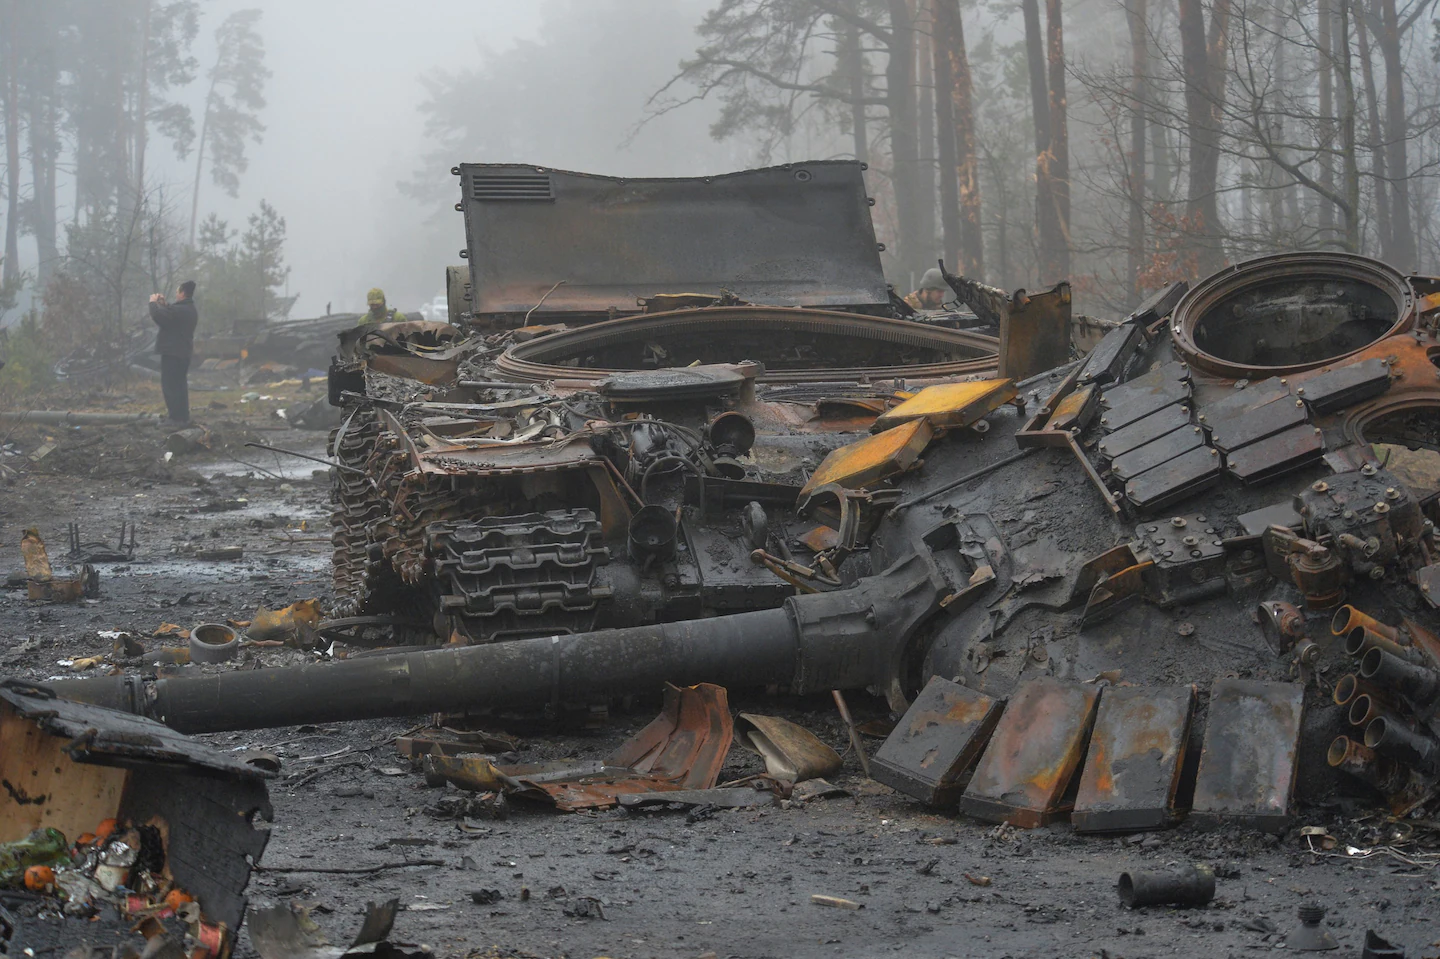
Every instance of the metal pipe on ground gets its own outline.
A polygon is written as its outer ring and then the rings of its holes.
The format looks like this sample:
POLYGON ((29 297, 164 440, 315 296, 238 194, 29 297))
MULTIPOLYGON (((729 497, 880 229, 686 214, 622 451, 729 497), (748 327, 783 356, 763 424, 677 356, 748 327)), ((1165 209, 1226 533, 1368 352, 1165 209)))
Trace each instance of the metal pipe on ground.
POLYGON ((1192 865, 1169 871, 1127 872, 1121 874, 1117 886, 1119 897, 1126 906, 1133 908, 1154 905, 1171 904, 1187 906, 1203 906, 1213 899, 1215 892, 1215 874, 1207 865, 1192 865))
POLYGON ((1405 783, 1405 775, 1393 759, 1387 756, 1382 756, 1356 739, 1341 735, 1333 740, 1327 751, 1327 764, 1367 783, 1387 796, 1400 792, 1405 783))
POLYGON ((160 420, 160 415, 152 413, 102 413, 71 411, 31 410, 29 411, 0 411, 0 423, 11 425, 31 424, 46 425, 71 425, 75 426, 96 425, 118 425, 136 423, 154 423, 160 420))

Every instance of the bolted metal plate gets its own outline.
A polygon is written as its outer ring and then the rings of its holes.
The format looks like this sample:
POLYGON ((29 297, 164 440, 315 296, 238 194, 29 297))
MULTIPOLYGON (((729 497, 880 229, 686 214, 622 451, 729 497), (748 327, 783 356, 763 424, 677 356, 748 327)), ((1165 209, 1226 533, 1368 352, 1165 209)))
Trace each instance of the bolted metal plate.
POLYGON ((1263 482, 1322 459, 1326 447, 1322 430, 1307 424, 1301 424, 1226 454, 1226 468, 1229 473, 1247 484, 1263 482))
POLYGON ((1113 459, 1191 423, 1189 407, 1181 405, 1168 407, 1134 422, 1120 429, 1110 432, 1099 441, 1098 450, 1103 457, 1113 459))
POLYGON ((871 760, 872 778, 922 802, 937 806, 953 805, 961 793, 961 779, 989 740, 1005 703, 936 675, 929 681, 871 760))
POLYGON ((979 819, 1031 828, 1045 825, 1066 814, 1062 800, 1080 764, 1101 693, 1099 686, 1064 682, 1048 677, 1028 681, 1017 687, 960 801, 960 810, 979 819))
POLYGON ((835 482, 848 489, 864 488, 913 467, 934 435, 934 429, 926 419, 920 418, 831 451, 819 465, 801 491, 801 499, 817 488, 835 482))
POLYGON ((1096 384, 1102 386, 1115 382, 1124 371, 1125 366, 1133 355, 1141 339, 1141 330, 1137 324, 1126 323, 1109 331, 1091 351, 1082 370, 1077 382, 1083 384, 1096 384))
POLYGON ((1295 393, 1316 413, 1331 412, 1383 394, 1391 387, 1390 367, 1383 359, 1375 358, 1360 362, 1348 364, 1327 371, 1306 380, 1296 388, 1295 393))
POLYGON ((1122 480, 1127 480, 1205 444, 1204 433, 1199 426, 1187 425, 1114 459, 1111 464, 1111 471, 1122 480))
POLYGON ((1238 389, 1233 389, 1219 398, 1199 405, 1199 422, 1219 421, 1236 416, 1290 394, 1287 385, 1277 377, 1272 377, 1238 389))
POLYGON ((714 364, 703 366, 612 373, 597 384, 597 390, 601 395, 613 400, 653 400, 657 401, 712 396, 738 392, 745 382, 745 376, 734 366, 714 364))
POLYGON ((1071 820, 1078 832, 1138 831, 1165 827, 1177 820, 1176 797, 1187 748, 1196 695, 1194 685, 1108 688, 1100 702, 1071 820))
POLYGON ((1222 474, 1221 457, 1215 449, 1201 446, 1125 482, 1125 497, 1136 507, 1143 510, 1159 509, 1185 498, 1215 483, 1222 474))
POLYGON ((1246 411, 1236 416, 1220 419, 1210 416, 1204 424, 1210 432, 1212 444, 1224 452, 1229 452, 1307 421, 1307 411, 1303 402, 1287 394, 1270 402, 1246 411))
POLYGON ((1211 688, 1207 727, 1198 772, 1191 816, 1198 821, 1279 832, 1289 824, 1305 691, 1301 685, 1234 679, 1218 679, 1211 688))
POLYGON ((1102 394, 1102 409, 1099 424, 1107 431, 1117 430, 1166 407, 1186 402, 1191 397, 1189 380, 1167 380, 1160 380, 1153 388, 1128 393, 1129 383, 1102 394), (1127 390, 1126 396, 1112 401, 1112 394, 1118 390, 1127 390))
POLYGON ((1416 583, 1423 597, 1429 605, 1435 608, 1440 608, 1440 562, 1422 567, 1416 574, 1416 583))
POLYGON ((1060 401, 1044 427, 1045 431, 1067 431, 1086 428, 1098 412, 1098 388, 1092 384, 1072 392, 1060 401))
POLYGON ((1153 370, 1106 389, 1101 403, 1108 408, 1115 408, 1126 404, 1143 395, 1160 391, 1175 383, 1189 380, 1190 375, 1188 367, 1183 363, 1171 362, 1162 365, 1153 370))
POLYGON ((957 428, 969 426, 1012 399, 1017 395, 1013 379, 1004 378, 970 382, 943 384, 927 387, 875 419, 870 431, 877 433, 916 419, 925 419, 938 430, 957 428))

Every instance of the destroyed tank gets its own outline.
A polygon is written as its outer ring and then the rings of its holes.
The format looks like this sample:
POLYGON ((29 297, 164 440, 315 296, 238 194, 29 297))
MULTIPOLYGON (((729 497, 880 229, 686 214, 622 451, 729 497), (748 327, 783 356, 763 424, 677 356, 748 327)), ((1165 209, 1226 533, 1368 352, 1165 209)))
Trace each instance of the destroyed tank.
POLYGON ((791 549, 804 474, 897 395, 929 382, 994 370, 998 343, 977 317, 971 330, 912 323, 883 276, 860 163, 830 160, 698 179, 621 179, 506 164, 456 166, 467 240, 468 277, 447 271, 454 325, 400 322, 347 332, 331 373, 331 400, 346 412, 332 439, 335 612, 353 623, 408 621, 420 642, 438 635, 469 642, 574 632, 779 606, 797 587, 772 571, 797 562, 791 549))
MULTIPOLYGON (((1440 572, 1434 536, 1440 496, 1440 277, 1407 276, 1376 260, 1328 251, 1263 257, 1160 292, 1111 328, 1088 356, 1028 375, 1023 364, 1047 353, 1065 292, 1007 294, 946 274, 958 296, 1001 321, 999 371, 945 376, 917 391, 833 383, 765 387, 757 368, 743 364, 652 371, 666 376, 729 377, 741 403, 755 390, 756 409, 808 402, 822 422, 831 403, 850 418, 845 429, 795 434, 816 465, 795 465, 783 507, 762 495, 761 480, 723 475, 725 439, 750 433, 722 414, 688 436, 691 455, 717 467, 681 467, 688 481, 655 497, 641 470, 625 555, 640 588, 615 588, 607 602, 643 611, 622 628, 572 632, 294 668, 151 680, 122 676, 54 683, 56 693, 148 713, 195 731, 463 710, 586 704, 688 682, 815 693, 864 688, 887 698, 897 725, 870 762, 873 776, 916 798, 991 820, 1032 827, 1068 816, 1080 831, 1158 829, 1185 817, 1280 831, 1290 824, 1296 792, 1313 801, 1339 792, 1398 816, 1429 815, 1440 770, 1440 572), (726 608, 702 588, 691 607, 677 606, 680 542, 729 569, 765 574, 770 592, 726 608), (693 517, 713 503, 722 519, 708 544, 693 517)), ((584 433, 587 448, 623 479, 635 439, 684 415, 672 395, 660 417, 618 413, 584 433)), ((451 453, 421 444, 382 402, 371 400, 397 447, 366 470, 383 488, 387 471, 419 473, 451 453)), ((654 383, 608 373, 592 392, 605 403, 654 383)), ((544 339, 497 343, 469 361, 492 377, 506 355, 544 339)), ((591 371, 595 362, 582 346, 547 358, 591 371)))

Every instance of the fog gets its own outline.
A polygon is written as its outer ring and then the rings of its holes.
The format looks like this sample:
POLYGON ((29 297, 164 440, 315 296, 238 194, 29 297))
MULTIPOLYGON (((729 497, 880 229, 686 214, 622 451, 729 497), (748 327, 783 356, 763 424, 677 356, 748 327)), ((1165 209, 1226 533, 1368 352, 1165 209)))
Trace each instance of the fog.
MULTIPOLYGON (((439 0, 400 5, 382 0, 214 0, 206 4, 194 52, 202 66, 214 60, 213 28, 233 10, 258 6, 269 69, 264 141, 250 146, 250 163, 234 200, 208 182, 202 185, 201 216, 212 210, 236 227, 265 198, 287 219, 291 293, 299 294, 292 317, 363 309, 364 294, 372 285, 385 288, 392 304, 411 311, 442 291, 443 269, 465 243, 461 217, 450 208, 454 186, 448 168, 459 162, 527 162, 621 175, 680 175, 726 171, 749 160, 735 145, 714 143, 706 132, 715 110, 704 103, 662 118, 624 142, 642 116, 647 96, 674 73, 678 59, 697 44, 692 31, 707 5, 683 0, 547 0, 539 3, 439 0), (472 89, 475 115, 491 116, 500 134, 483 143, 474 135, 438 136, 426 130, 427 77, 491 69, 509 59, 531 67, 546 61, 550 76, 515 77, 501 104, 487 88, 472 89), (401 191, 402 182, 427 182, 437 194, 428 202, 401 191), (605 47, 584 45, 605 19, 623 21, 623 28, 604 31, 605 47)), ((180 160, 167 145, 156 145, 151 166, 189 193, 194 157, 180 160)), ((197 81, 184 99, 197 116, 203 110, 204 84, 197 81)))

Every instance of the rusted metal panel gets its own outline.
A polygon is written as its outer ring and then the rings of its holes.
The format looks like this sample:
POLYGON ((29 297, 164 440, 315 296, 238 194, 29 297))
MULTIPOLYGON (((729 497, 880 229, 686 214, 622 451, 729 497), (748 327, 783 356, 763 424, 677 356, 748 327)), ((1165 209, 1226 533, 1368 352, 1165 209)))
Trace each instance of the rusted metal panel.
POLYGON ((1213 445, 1227 453, 1307 421, 1307 410, 1302 401, 1287 395, 1236 416, 1217 420, 1212 414, 1206 422, 1213 445))
POLYGON ((1227 471, 1247 484, 1263 482, 1321 459, 1326 448, 1323 432, 1317 427, 1306 424, 1300 424, 1269 437, 1227 453, 1225 458, 1227 471))
POLYGON ((999 372, 1001 376, 1022 379, 1064 364, 1070 356, 1071 288, 1069 282, 1061 282, 1048 291, 1032 294, 1017 290, 1008 300, 1008 308, 1000 323, 999 372))
POLYGON ((944 384, 927 387, 893 408, 879 415, 871 427, 871 432, 877 433, 922 417, 938 430, 967 427, 1017 396, 1013 379, 1003 378, 978 381, 944 384))
POLYGON ((1108 432, 1120 429, 1169 406, 1185 403, 1191 398, 1190 383, 1186 380, 1163 379, 1156 382, 1155 387, 1131 391, 1128 384, 1102 394, 1102 408, 1099 423, 1108 432), (1112 394, 1122 390, 1126 392, 1121 396, 1112 398, 1112 394))
POLYGON ((1099 389, 1093 385, 1087 385, 1073 392, 1061 400, 1045 424, 1045 429, 1055 431, 1067 431, 1086 428, 1094 418, 1098 410, 1099 389))
POLYGON ((1125 484, 1126 498, 1139 509, 1146 510, 1159 509, 1192 495, 1218 481, 1222 474, 1222 463, 1218 450, 1200 446, 1136 477, 1125 484))
POLYGON ((962 778, 988 741, 1003 708, 1003 702, 936 675, 925 686, 871 761, 872 778, 929 805, 948 806, 957 800, 962 789, 962 778))
POLYGON ((1104 391, 1102 403, 1108 408, 1112 408, 1125 405, 1142 396, 1164 390, 1168 386, 1175 383, 1188 381, 1190 377, 1188 368, 1179 363, 1172 362, 1163 364, 1150 371, 1110 387, 1104 391))
POLYGON ((1198 821, 1241 826, 1279 832, 1289 824, 1305 691, 1300 684, 1276 683, 1226 678, 1215 681, 1211 689, 1207 726, 1198 772, 1191 816, 1198 821))
POLYGON ((853 161, 817 161, 715 176, 684 178, 615 178, 515 164, 462 164, 458 169, 468 248, 473 311, 479 315, 536 313, 536 317, 573 313, 637 312, 637 296, 731 291, 743 301, 781 306, 883 305, 889 301, 860 164, 853 161))
POLYGON ((1072 817, 1077 832, 1134 831, 1162 828, 1174 822, 1179 813, 1176 807, 1177 791, 1185 759, 1196 696, 1194 685, 1108 688, 1099 706, 1072 817))
POLYGON ((1117 430, 1111 431, 1100 440, 1097 448, 1102 457, 1110 459, 1123 455, 1175 430, 1191 424, 1190 408, 1181 404, 1167 407, 1117 430))
POLYGON ((959 804, 961 811, 987 821, 1008 823, 1026 828, 1042 827, 1067 813, 1062 799, 1080 764, 1101 693, 1099 686, 1064 682, 1046 677, 1021 683, 1007 706, 959 804))
POLYGON ((431 385, 454 384, 458 378, 458 357, 441 358, 412 354, 376 353, 366 358, 366 366, 374 371, 431 385))
POLYGON ((1296 387, 1295 392, 1315 413, 1327 413, 1353 405, 1385 393, 1391 386, 1390 366, 1384 359, 1373 358, 1341 365, 1305 380, 1296 387))
POLYGON ((1111 464, 1112 472, 1120 479, 1127 480, 1205 444, 1203 431, 1199 426, 1187 425, 1114 459, 1111 464))
POLYGON ((801 499, 819 487, 832 483, 848 488, 862 488, 912 468, 934 435, 934 429, 926 419, 917 419, 832 451, 819 465, 801 491, 801 499))

